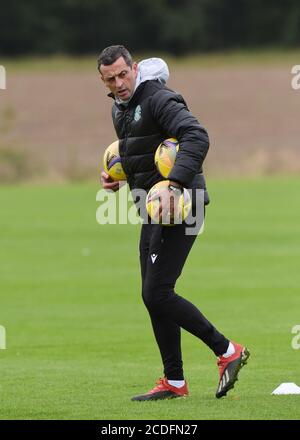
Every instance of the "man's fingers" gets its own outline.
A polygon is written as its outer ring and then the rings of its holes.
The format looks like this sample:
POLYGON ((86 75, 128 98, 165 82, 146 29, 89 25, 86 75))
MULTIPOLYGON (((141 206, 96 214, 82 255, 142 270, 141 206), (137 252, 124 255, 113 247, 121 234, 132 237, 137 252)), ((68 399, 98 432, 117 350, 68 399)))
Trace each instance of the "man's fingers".
POLYGON ((102 171, 101 174, 101 182, 107 183, 110 182, 110 183, 114 182, 112 178, 104 171, 102 171))
POLYGON ((118 182, 112 180, 110 176, 104 171, 102 171, 101 174, 101 179, 100 177, 101 185, 102 185, 104 189, 111 189, 116 190, 114 189, 118 188, 118 182))
POLYGON ((106 180, 107 180, 111 179, 109 175, 104 171, 101 172, 101 177, 106 180))
POLYGON ((111 183, 105 183, 103 186, 104 189, 118 189, 119 187, 119 182, 113 182, 111 183))
POLYGON ((159 201, 158 214, 160 223, 163 220, 171 223, 172 224, 175 214, 176 208, 178 208, 178 197, 173 194, 170 194, 170 192, 166 192, 164 193, 162 192, 160 197, 159 195, 159 201))
POLYGON ((100 181, 102 186, 105 190, 111 190, 115 191, 119 190, 122 186, 126 184, 126 181, 115 181, 103 170, 101 173, 100 181))
POLYGON ((103 189, 107 190, 111 190, 115 191, 119 190, 121 186, 122 186, 127 182, 121 182, 117 181, 111 182, 105 182, 101 181, 101 182, 103 189))
POLYGON ((119 186, 118 182, 115 182, 111 183, 107 183, 105 184, 105 188, 110 189, 119 187, 119 186))

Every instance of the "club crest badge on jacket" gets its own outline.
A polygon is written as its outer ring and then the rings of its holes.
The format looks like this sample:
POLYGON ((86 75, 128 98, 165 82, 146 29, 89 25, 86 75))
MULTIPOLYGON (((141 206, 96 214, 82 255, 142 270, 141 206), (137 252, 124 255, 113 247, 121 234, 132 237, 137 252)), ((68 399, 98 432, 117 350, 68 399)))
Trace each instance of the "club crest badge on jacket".
POLYGON ((135 110, 134 117, 134 119, 136 122, 140 120, 141 118, 141 107, 142 106, 138 105, 135 110))

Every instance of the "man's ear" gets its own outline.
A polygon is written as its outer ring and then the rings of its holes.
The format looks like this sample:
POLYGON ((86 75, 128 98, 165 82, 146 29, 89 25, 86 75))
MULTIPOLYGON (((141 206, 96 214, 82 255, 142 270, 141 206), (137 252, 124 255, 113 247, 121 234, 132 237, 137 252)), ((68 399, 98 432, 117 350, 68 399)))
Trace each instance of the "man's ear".
POLYGON ((98 69, 101 80, 104 82, 104 79, 101 71, 101 67, 98 68, 100 69, 98 69))
POLYGON ((135 61, 132 65, 132 69, 136 78, 137 75, 138 69, 138 63, 136 62, 135 61))

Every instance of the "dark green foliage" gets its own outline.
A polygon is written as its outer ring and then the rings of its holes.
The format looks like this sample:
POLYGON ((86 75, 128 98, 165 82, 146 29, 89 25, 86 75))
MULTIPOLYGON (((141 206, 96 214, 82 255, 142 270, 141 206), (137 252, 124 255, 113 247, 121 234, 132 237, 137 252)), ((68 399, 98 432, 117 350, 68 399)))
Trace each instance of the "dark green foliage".
POLYGON ((0 25, 0 55, 39 54, 61 52, 75 54, 94 53, 111 44, 122 43, 126 45, 133 51, 167 51, 176 55, 201 51, 270 46, 294 47, 300 44, 300 2, 296 0, 182 0, 132 0, 128 1, 120 0, 30 0, 24 2, 13 0, 1 4, 0 25))

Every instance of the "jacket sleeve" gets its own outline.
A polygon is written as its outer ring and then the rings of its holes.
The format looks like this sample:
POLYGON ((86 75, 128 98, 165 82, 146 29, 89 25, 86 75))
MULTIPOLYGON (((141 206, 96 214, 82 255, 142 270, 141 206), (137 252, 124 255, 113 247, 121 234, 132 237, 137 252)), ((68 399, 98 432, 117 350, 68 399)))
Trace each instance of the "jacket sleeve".
POLYGON ((195 175, 200 172, 209 147, 209 140, 207 132, 200 124, 194 116, 190 113, 182 96, 170 90, 162 89, 153 95, 151 101, 151 106, 152 114, 155 120, 161 128, 168 136, 177 138, 180 146, 176 158, 174 166, 168 178, 177 182, 188 188, 195 175))

